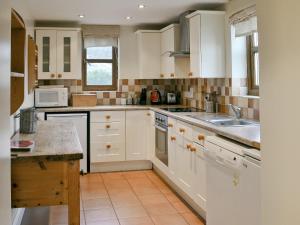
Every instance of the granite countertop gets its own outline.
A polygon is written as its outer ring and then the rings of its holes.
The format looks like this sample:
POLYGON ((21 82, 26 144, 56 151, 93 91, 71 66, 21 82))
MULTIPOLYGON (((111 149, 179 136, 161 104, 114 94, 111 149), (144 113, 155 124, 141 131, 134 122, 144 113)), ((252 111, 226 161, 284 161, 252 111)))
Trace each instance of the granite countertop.
POLYGON ((32 140, 35 142, 34 147, 31 152, 17 153, 12 153, 11 161, 18 160, 48 160, 52 161, 71 160, 78 160, 83 158, 82 148, 80 144, 76 129, 72 122, 65 122, 43 121, 38 121, 37 132, 34 134, 23 134, 17 133, 13 138, 13 140, 32 140))
MULTIPOLYGON (((239 127, 227 127, 217 126, 211 123, 204 121, 191 118, 186 115, 196 114, 194 113, 176 113, 170 112, 160 109, 166 107, 184 107, 179 105, 156 105, 158 106, 150 105, 119 105, 111 106, 106 106, 84 107, 74 107, 52 108, 39 108, 38 111, 41 112, 68 112, 91 111, 102 111, 135 110, 152 110, 166 115, 174 118, 208 130, 213 132, 219 135, 233 140, 243 144, 247 145, 256 149, 260 149, 260 124, 243 126, 239 127)), ((205 117, 212 114, 207 113, 203 112, 197 112, 197 115, 205 117)))

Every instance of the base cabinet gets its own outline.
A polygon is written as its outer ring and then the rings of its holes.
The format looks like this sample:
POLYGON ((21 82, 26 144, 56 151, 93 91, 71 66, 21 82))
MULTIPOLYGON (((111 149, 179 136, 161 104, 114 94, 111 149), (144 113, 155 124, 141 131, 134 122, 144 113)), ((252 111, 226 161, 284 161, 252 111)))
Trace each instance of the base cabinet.
POLYGON ((105 162, 124 161, 125 159, 125 111, 105 111, 101 112, 91 112, 90 135, 91 163, 105 162))
POLYGON ((137 110, 133 111, 126 111, 126 160, 142 160, 146 159, 147 155, 147 138, 148 138, 147 134, 149 126, 148 119, 148 110, 137 110))

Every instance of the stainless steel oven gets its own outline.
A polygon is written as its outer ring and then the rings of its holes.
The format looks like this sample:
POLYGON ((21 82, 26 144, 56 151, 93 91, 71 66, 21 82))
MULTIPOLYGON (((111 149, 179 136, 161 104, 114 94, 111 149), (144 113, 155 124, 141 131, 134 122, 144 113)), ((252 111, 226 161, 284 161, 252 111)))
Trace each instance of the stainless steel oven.
POLYGON ((163 163, 167 166, 168 166, 168 125, 167 127, 168 121, 168 117, 164 115, 159 113, 155 113, 155 156, 163 163))

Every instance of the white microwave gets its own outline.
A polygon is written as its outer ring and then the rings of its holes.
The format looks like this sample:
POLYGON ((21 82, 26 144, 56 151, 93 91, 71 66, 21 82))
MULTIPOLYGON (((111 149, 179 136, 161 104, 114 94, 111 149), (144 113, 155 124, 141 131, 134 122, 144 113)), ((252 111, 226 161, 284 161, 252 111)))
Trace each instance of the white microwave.
POLYGON ((35 107, 64 107, 68 106, 68 88, 62 88, 36 88, 35 91, 35 107))

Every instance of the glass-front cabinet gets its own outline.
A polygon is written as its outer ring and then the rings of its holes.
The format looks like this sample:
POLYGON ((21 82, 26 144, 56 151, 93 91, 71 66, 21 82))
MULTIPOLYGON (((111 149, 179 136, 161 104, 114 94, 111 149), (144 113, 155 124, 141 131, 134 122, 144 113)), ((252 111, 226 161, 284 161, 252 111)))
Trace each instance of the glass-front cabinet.
POLYGON ((39 52, 38 56, 39 60, 38 71, 38 79, 81 79, 81 47, 80 30, 71 30, 53 29, 37 28, 36 31, 36 41, 38 46, 39 52))

